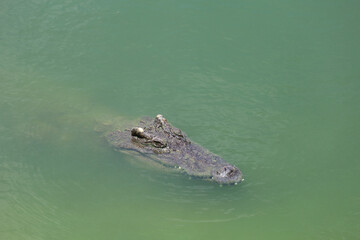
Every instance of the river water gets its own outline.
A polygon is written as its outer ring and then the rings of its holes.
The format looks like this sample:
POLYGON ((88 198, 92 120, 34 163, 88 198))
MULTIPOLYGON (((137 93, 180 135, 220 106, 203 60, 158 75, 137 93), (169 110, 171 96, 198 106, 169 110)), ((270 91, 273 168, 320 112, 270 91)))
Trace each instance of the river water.
POLYGON ((360 233, 360 80, 360 62, 359 1, 301 1, 185 0, 181 1, 69 0, 59 1, 37 0, 1 0, 0 8, 0 240, 36 239, 241 239, 359 239, 360 233), (113 151, 102 138, 97 125, 134 120, 144 115, 153 116, 162 114, 174 125, 186 132, 191 139, 242 169, 246 180, 238 186, 223 186, 143 165, 136 158, 113 151))

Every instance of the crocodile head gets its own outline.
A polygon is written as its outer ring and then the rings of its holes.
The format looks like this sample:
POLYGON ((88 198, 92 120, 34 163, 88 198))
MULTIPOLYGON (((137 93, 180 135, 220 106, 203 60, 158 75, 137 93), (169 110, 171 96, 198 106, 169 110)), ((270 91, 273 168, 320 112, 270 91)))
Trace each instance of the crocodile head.
POLYGON ((108 134, 107 139, 117 150, 132 150, 143 154, 154 160, 159 162, 164 165, 178 168, 190 175, 197 176, 215 181, 221 184, 236 184, 244 179, 240 170, 227 162, 217 155, 212 153, 190 140, 183 131, 171 125, 163 116, 159 114, 154 119, 148 118, 143 118, 137 126, 127 130, 121 131, 117 130, 108 134))

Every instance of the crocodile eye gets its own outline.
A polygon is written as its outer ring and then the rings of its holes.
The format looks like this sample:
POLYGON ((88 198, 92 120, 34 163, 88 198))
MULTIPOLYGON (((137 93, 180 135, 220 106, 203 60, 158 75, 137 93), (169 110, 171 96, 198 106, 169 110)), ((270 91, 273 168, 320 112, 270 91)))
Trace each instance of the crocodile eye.
POLYGON ((168 145, 162 141, 162 140, 158 138, 154 138, 152 141, 152 145, 155 147, 160 148, 164 148, 168 145))
POLYGON ((140 128, 132 128, 131 133, 132 136, 136 136, 140 138, 145 138, 144 129, 139 127, 140 128))

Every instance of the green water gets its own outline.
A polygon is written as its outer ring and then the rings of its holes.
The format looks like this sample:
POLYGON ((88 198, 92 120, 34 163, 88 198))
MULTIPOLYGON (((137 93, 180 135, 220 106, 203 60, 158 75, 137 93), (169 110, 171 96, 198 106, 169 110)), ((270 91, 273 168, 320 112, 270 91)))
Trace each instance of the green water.
POLYGON ((168 1, 98 1, 90 0, 58 1, 36 0, 1 0, 0 5, 0 240, 34 239, 251 239, 360 239, 360 62, 359 1, 264 1, 202 1, 198 0, 168 1), (242 169, 246 179, 241 185, 220 187, 215 184, 143 166, 133 157, 114 152, 94 129, 99 122, 125 122, 146 115, 154 116, 159 113, 183 130, 195 141, 242 169))

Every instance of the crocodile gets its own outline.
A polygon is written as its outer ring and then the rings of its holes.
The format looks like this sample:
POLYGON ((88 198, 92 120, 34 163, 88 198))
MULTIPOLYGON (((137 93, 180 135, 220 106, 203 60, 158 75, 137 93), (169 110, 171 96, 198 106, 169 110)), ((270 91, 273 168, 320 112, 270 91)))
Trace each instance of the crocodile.
POLYGON ((106 134, 107 141, 117 150, 127 152, 131 151, 139 153, 156 162, 168 167, 177 168, 191 176, 198 177, 216 182, 220 184, 236 184, 243 181, 243 173, 236 167, 228 163, 219 156, 209 151, 190 140, 184 132, 173 126, 159 113, 154 119, 149 117, 143 117, 135 128, 121 130, 117 129, 106 134))

